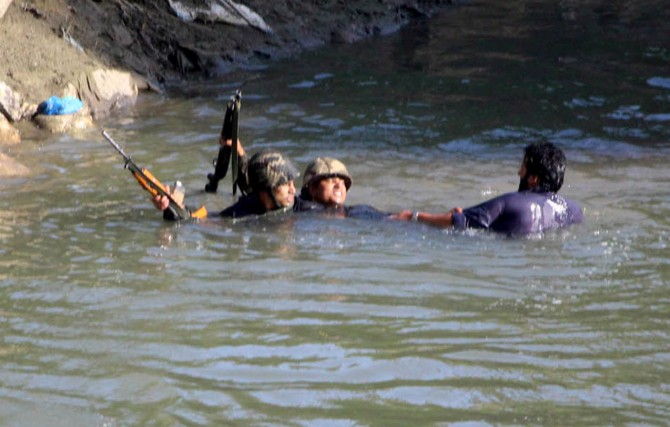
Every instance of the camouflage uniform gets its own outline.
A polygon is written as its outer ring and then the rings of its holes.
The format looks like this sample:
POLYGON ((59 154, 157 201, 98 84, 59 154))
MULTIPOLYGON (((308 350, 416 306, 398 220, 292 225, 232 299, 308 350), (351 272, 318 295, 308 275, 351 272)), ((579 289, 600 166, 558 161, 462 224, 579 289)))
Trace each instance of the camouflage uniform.
MULTIPOLYGON (((242 195, 237 202, 218 213, 210 215, 231 218, 239 218, 251 215, 261 215, 267 212, 258 195, 260 191, 267 191, 272 195, 272 189, 294 180, 299 176, 299 172, 287 157, 276 151, 267 150, 256 153, 248 160, 242 156, 239 163, 238 184, 242 195)), ((169 208, 163 212, 164 219, 173 221, 178 220, 169 208)))
POLYGON ((254 154, 247 162, 245 157, 240 163, 240 186, 243 196, 234 204, 220 212, 218 216, 234 218, 238 218, 250 215, 261 215, 266 213, 266 209, 261 202, 258 196, 259 191, 266 191, 271 194, 273 189, 294 180, 299 176, 299 172, 287 157, 276 151, 266 150, 254 154))

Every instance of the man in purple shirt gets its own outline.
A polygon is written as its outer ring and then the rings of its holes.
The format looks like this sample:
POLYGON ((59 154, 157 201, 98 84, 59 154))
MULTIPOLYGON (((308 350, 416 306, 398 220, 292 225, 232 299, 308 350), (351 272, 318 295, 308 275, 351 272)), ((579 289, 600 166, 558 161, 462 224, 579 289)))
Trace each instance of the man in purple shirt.
POLYGON ((554 145, 546 142, 526 145, 523 161, 518 173, 520 178, 518 192, 507 193, 475 206, 466 209, 456 208, 448 212, 437 214, 415 211, 403 211, 391 218, 416 221, 439 227, 472 228, 488 229, 509 235, 527 235, 563 227, 581 222, 583 218, 582 210, 578 204, 557 194, 563 184, 566 162, 564 152, 554 145))

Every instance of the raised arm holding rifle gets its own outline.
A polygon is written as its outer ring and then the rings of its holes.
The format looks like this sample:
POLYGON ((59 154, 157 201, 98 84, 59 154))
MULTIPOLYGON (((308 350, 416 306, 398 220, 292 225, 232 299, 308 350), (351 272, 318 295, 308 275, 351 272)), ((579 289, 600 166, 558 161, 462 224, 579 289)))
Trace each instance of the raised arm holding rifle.
MULTIPOLYGON (((219 181, 225 177, 230 163, 234 196, 238 188, 243 195, 236 203, 220 212, 215 216, 238 218, 250 215, 261 215, 269 211, 292 208, 295 200, 295 189, 294 180, 300 175, 289 159, 279 152, 272 150, 260 151, 247 160, 245 151, 238 135, 239 114, 241 106, 241 92, 237 90, 227 105, 219 141, 220 147, 213 174, 208 174, 208 182, 205 187, 206 192, 216 192, 219 181)), ((177 220, 182 219, 171 210, 172 200, 162 194, 156 194, 152 201, 156 208, 163 211, 165 220, 177 220)))
MULTIPOLYGON (((209 215, 229 218, 240 218, 252 215, 262 215, 271 211, 291 209, 294 204, 296 191, 294 181, 300 175, 288 158, 278 151, 270 150, 264 150, 255 154, 246 162, 246 166, 240 173, 240 182, 244 174, 244 181, 249 183, 245 186, 246 190, 236 203, 217 213, 209 215)), ((171 205, 171 199, 158 193, 152 200, 156 208, 164 212, 164 220, 180 220, 170 209, 171 205)))
POLYGON ((205 191, 214 193, 217 191, 219 181, 225 177, 230 163, 232 171, 232 190, 234 196, 236 193, 236 189, 240 188, 244 194, 245 189, 241 188, 239 178, 244 175, 239 172, 243 165, 241 161, 244 159, 244 150, 239 140, 238 132, 239 124, 239 115, 241 107, 241 91, 237 90, 228 103, 225 114, 219 140, 220 147, 217 158, 214 163, 215 171, 207 175, 208 181, 205 187, 205 191))

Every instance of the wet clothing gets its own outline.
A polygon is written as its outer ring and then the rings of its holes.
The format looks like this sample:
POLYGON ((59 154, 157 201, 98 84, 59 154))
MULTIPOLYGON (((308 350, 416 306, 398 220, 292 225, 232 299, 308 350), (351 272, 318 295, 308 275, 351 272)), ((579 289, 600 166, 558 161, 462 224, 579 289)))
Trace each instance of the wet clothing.
POLYGON ((524 235, 538 233, 548 230, 555 229, 582 222, 583 216, 580 206, 576 203, 555 193, 546 192, 523 191, 504 194, 481 204, 465 209, 460 213, 453 213, 454 228, 481 228, 511 235, 524 235))
POLYGON ((319 203, 306 199, 301 196, 296 196, 295 201, 293 208, 294 212, 322 212, 326 210, 325 206, 319 203))
MULTIPOLYGON (((368 205, 364 205, 344 206, 336 208, 328 208, 319 203, 296 197, 293 209, 294 212, 316 212, 334 215, 340 215, 351 218, 382 219, 391 214, 380 211, 368 205)), ((258 216, 267 213, 266 209, 254 193, 241 196, 237 202, 218 213, 208 215, 214 217, 239 218, 254 215, 258 216)), ((168 209, 164 211, 164 219, 174 221, 179 219, 168 209)))
POLYGON ((331 214, 340 215, 351 218, 379 219, 383 219, 389 216, 390 213, 380 211, 369 205, 364 205, 342 206, 335 208, 329 208, 317 202, 307 200, 301 196, 297 196, 293 208, 294 212, 319 212, 327 214, 331 214))
MULTIPOLYGON (((256 195, 251 192, 251 187, 249 182, 248 171, 250 160, 245 156, 239 156, 238 178, 237 185, 242 195, 237 202, 218 213, 210 213, 210 217, 240 218, 252 215, 262 215, 268 212, 256 195)), ((307 200, 301 196, 296 196, 293 208, 293 212, 305 212, 309 211, 322 212, 327 214, 340 215, 352 218, 383 219, 390 215, 390 213, 380 211, 369 205, 363 205, 345 206, 337 208, 327 208, 323 205, 319 203, 307 200)), ((175 221, 179 220, 171 209, 167 209, 162 213, 165 220, 175 221)))
MULTIPOLYGON (((249 162, 247 156, 239 156, 238 169, 237 189, 241 195, 237 202, 223 210, 217 213, 211 213, 207 216, 214 217, 219 217, 238 218, 251 215, 261 215, 265 213, 265 209, 262 205, 260 201, 256 196, 251 194, 251 189, 248 182, 247 171, 249 162)), ((178 221, 179 219, 171 209, 166 209, 163 213, 163 219, 171 221, 178 221)))
POLYGON ((242 196, 236 203, 228 207, 214 216, 230 218, 239 218, 251 215, 262 215, 266 213, 266 209, 256 195, 252 193, 252 194, 242 196))
MULTIPOLYGON (((237 202, 218 213, 211 213, 207 216, 214 217, 239 218, 251 215, 262 215, 267 211, 255 194, 241 196, 237 202)), ((179 219, 171 208, 163 211, 163 219, 171 221, 178 221, 179 219)))
POLYGON ((369 219, 379 220, 380 219, 385 219, 392 214, 390 213, 381 211, 369 205, 360 204, 356 205, 345 207, 346 212, 346 216, 350 218, 369 219))
POLYGON ((216 214, 210 216, 229 218, 240 218, 253 215, 262 215, 267 212, 257 195, 252 193, 247 174, 249 165, 249 159, 245 156, 240 156, 238 166, 238 176, 237 185, 242 195, 239 198, 235 203, 216 214))

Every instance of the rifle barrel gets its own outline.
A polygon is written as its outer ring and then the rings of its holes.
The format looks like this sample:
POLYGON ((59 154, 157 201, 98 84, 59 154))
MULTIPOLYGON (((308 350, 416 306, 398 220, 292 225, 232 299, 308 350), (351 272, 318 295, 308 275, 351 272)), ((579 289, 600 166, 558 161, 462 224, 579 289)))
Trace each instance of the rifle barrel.
POLYGON ((174 212, 176 216, 182 219, 187 219, 191 217, 190 211, 181 203, 177 202, 162 183, 150 172, 146 168, 141 168, 134 163, 130 156, 126 154, 124 150, 118 145, 104 129, 102 132, 103 137, 121 154, 125 161, 125 168, 129 169, 142 188, 143 188, 153 196, 159 195, 167 197, 170 202, 169 208, 174 212))
POLYGON ((117 144, 107 132, 108 131, 104 130, 102 132, 102 136, 119 152, 126 161, 126 162, 130 162, 132 160, 130 156, 126 154, 122 147, 117 144))

